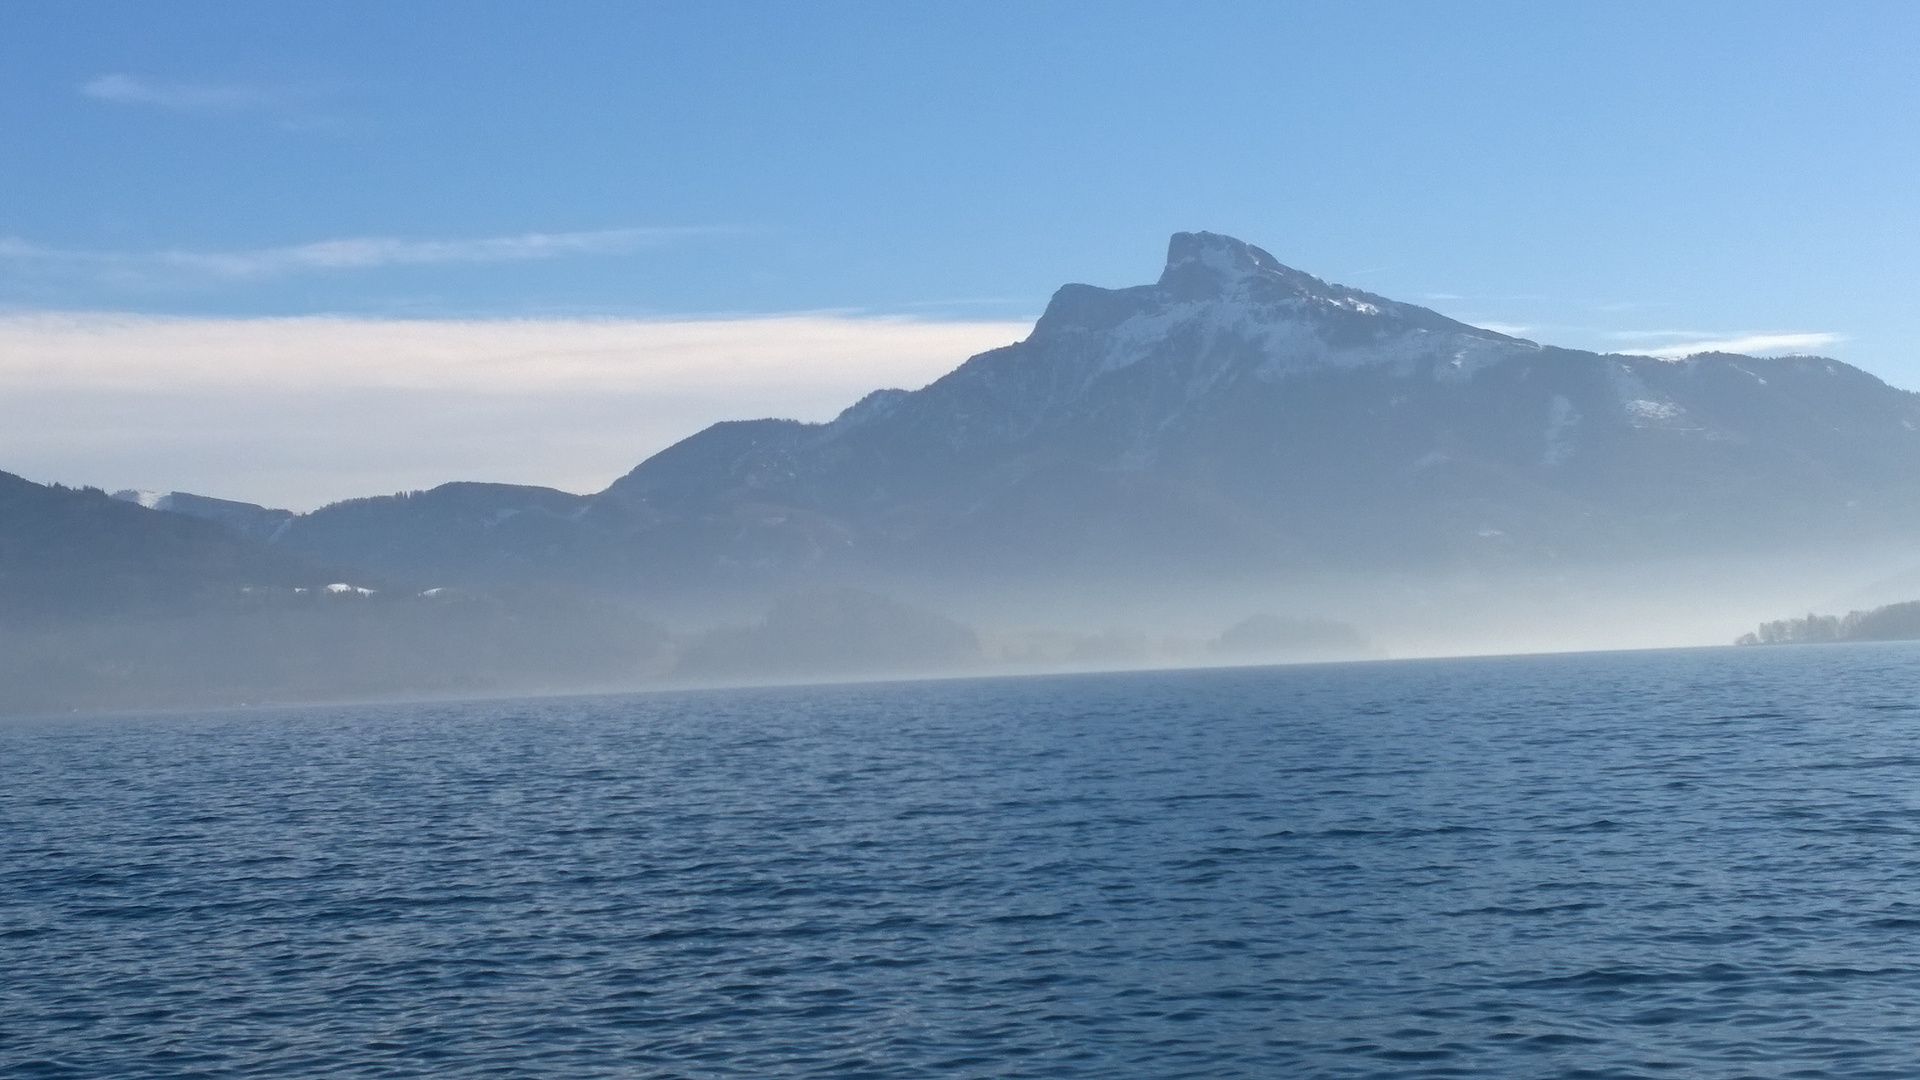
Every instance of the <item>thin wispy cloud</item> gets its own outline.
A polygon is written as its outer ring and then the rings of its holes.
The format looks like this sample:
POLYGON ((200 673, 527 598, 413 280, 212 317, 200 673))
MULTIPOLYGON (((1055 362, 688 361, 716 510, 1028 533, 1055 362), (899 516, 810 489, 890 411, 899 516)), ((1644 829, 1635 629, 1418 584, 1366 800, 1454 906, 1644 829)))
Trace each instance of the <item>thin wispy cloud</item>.
POLYGON ((113 73, 99 76, 81 85, 80 92, 96 100, 121 105, 155 107, 168 110, 222 112, 283 107, 299 96, 287 90, 240 84, 197 84, 149 80, 125 74, 113 73))
POLYGON ((920 309, 962 306, 989 306, 1031 302, 1031 297, 1021 297, 1004 296, 1000 297, 968 297, 919 301, 904 303, 896 306, 908 309, 920 309))
POLYGON ((79 85, 81 95, 106 105, 208 117, 250 118, 287 132, 346 135, 365 126, 326 106, 341 87, 310 84, 283 84, 172 81, 147 78, 124 73, 107 73, 79 85))
POLYGON ((1646 342, 1646 345, 1630 345, 1626 352, 1666 359, 1677 359, 1701 353, 1729 353, 1747 355, 1782 355, 1808 353, 1846 340, 1844 335, 1827 332, 1771 332, 1716 334, 1688 331, 1622 331, 1609 335, 1622 342, 1646 342))
POLYGON ((161 284, 182 279, 239 281, 264 279, 306 272, 346 271, 438 264, 475 264, 628 253, 688 237, 729 231, 702 227, 633 227, 602 230, 523 234, 467 239, 405 239, 389 237, 338 238, 286 246, 220 251, 165 250, 148 252, 122 252, 53 248, 14 237, 0 237, 0 261, 18 270, 45 269, 89 272, 104 280, 128 284, 161 284))
POLYGON ((167 265, 202 271, 222 277, 251 278, 309 270, 337 270, 445 263, 481 263, 555 258, 576 255, 625 253, 710 229, 621 228, 605 230, 552 233, 534 233, 465 240, 406 240, 391 238, 342 238, 284 247, 228 252, 163 252, 157 257, 167 265))

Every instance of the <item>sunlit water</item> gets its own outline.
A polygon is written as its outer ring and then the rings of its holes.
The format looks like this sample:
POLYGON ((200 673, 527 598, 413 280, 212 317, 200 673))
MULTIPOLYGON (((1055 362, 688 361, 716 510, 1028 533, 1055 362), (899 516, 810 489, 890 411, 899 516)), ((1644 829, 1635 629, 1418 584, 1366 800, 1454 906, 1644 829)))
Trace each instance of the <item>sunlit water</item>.
POLYGON ((0 1075, 26 1077, 1732 1077, 1913 1077, 1920 1062, 1920 648, 1838 646, 1405 663, 449 705, 368 707, 19 723, 0 726, 0 1075))

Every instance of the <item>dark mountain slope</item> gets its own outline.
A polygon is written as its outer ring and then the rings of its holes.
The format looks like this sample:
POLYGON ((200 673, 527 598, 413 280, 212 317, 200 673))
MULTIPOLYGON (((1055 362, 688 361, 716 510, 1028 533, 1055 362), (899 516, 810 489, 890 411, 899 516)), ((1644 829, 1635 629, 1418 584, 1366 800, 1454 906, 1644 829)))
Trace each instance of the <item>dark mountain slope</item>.
POLYGON ((578 525, 592 506, 589 498, 546 488, 487 483, 449 483, 433 490, 345 501, 293 519, 279 535, 280 545, 319 557, 378 568, 382 571, 432 585, 537 579, 546 575, 547 568, 593 534, 578 525))
POLYGON ((180 612, 243 586, 290 588, 324 586, 336 575, 288 550, 252 542, 215 523, 115 500, 99 490, 40 485, 0 472, 0 621, 35 622, 134 612, 180 612))

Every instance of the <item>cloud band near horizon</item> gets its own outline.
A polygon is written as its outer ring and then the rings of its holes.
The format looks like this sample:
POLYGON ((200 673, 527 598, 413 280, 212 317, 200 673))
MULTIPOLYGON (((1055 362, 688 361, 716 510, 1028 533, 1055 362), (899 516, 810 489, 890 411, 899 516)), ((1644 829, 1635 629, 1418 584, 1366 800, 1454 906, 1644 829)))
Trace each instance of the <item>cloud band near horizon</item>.
POLYGON ((922 386, 976 353, 1025 337, 1028 322, 939 322, 808 314, 736 319, 601 320, 412 320, 324 317, 225 319, 76 314, 0 316, 0 469, 40 481, 184 491, 306 510, 339 499, 418 489, 453 480, 484 480, 596 491, 653 453, 717 421, 775 416, 824 422, 874 388, 922 386))

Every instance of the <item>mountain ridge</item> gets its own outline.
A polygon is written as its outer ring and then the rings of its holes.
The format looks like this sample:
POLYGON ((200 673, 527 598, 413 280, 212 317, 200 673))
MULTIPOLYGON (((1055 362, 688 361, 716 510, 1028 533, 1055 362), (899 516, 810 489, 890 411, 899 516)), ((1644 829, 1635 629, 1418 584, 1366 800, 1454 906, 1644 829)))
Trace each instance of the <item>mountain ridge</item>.
POLYGON ((355 500, 291 519, 277 541, 309 555, 413 575, 440 567, 457 582, 545 577, 641 595, 743 592, 766 596, 799 583, 963 579, 1015 588, 1040 579, 1117 580, 1140 572, 1210 578, 1349 570, 1530 566, 1807 546, 1847 533, 1891 537, 1920 524, 1920 398, 1830 358, 1702 354, 1678 360, 1569 350, 1517 338, 1292 269, 1258 247, 1217 233, 1175 233, 1157 281, 1115 290, 1073 283, 1059 288, 1026 340, 974 356, 920 390, 875 390, 824 424, 772 419, 718 423, 652 456, 591 496, 499 485, 449 485, 421 495, 355 500))

